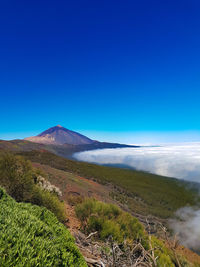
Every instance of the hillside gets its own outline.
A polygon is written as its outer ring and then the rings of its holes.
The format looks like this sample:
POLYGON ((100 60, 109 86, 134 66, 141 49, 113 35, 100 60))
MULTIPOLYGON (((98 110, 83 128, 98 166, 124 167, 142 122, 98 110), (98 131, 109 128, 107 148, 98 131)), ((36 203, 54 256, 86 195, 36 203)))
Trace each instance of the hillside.
POLYGON ((188 205, 195 205, 198 199, 198 195, 195 189, 191 189, 183 182, 173 178, 169 178, 147 173, 138 171, 101 166, 83 162, 79 162, 63 158, 47 151, 31 151, 29 152, 21 152, 20 155, 22 155, 33 162, 48 165, 56 169, 69 172, 96 181, 101 184, 106 185, 110 185, 113 189, 110 195, 113 199, 117 200, 122 203, 133 212, 146 215, 150 214, 162 218, 167 218, 173 215, 175 211, 181 207, 188 205))
MULTIPOLYGON (((92 200, 86 200, 76 206, 75 212, 66 204, 66 208, 70 217, 70 222, 69 227, 76 239, 77 244, 84 256, 89 266, 109 266, 113 264, 117 266, 130 266, 130 262, 134 263, 147 264, 144 266, 163 266, 163 264, 169 264, 166 266, 175 266, 179 263, 185 266, 198 266, 198 257, 191 253, 187 257, 183 256, 182 251, 177 250, 173 252, 169 247, 155 237, 149 238, 142 225, 133 217, 119 209, 117 206, 106 204, 92 200), (100 236, 91 239, 92 235, 87 236, 88 231, 97 230, 97 224, 92 223, 97 211, 99 214, 98 219, 104 228, 100 231, 98 231, 100 236), (108 237, 112 234, 114 243, 117 250, 113 255, 112 244, 108 237), (85 224, 85 233, 81 233, 79 228, 85 224), (131 242, 136 247, 131 254, 131 242), (127 237, 129 237, 129 243, 124 242, 127 237), (190 264, 188 258, 193 256, 190 264), (87 220, 87 216, 90 216, 90 221, 87 220), (89 214, 87 211, 89 207, 89 214), (119 232, 121 226, 121 231, 119 232)), ((75 240, 65 226, 57 221, 56 217, 49 211, 45 208, 25 203, 18 203, 10 197, 0 187, 0 213, 1 217, 0 224, 1 233, 0 240, 0 265, 5 267, 10 266, 33 267, 54 266, 83 267, 87 265, 83 257, 80 253, 75 244, 75 240)))
POLYGON ((27 266, 31 267, 56 266, 86 267, 87 265, 75 244, 73 238, 70 233, 63 224, 59 223, 55 216, 45 208, 40 207, 25 203, 17 203, 0 188, 0 227, 1 231, 0 242, 0 266, 27 266))

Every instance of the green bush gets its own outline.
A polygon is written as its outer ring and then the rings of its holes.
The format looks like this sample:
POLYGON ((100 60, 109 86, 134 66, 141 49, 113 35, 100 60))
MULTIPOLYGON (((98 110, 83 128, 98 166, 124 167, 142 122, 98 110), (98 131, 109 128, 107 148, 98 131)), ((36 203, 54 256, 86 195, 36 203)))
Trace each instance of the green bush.
POLYGON ((113 239, 120 243, 122 243, 124 241, 124 237, 121 231, 120 225, 115 222, 111 220, 106 220, 102 222, 102 228, 100 233, 100 237, 104 240, 110 236, 112 236, 113 239))
POLYGON ((139 223, 137 219, 129 214, 130 213, 122 212, 118 218, 117 217, 117 222, 120 226, 120 228, 122 232, 125 237, 126 238, 136 240, 141 239, 144 235, 144 229, 141 223, 139 223))
POLYGON ((119 243, 121 243, 126 239, 132 240, 133 243, 136 240, 142 240, 143 244, 147 247, 148 245, 147 238, 143 227, 136 218, 133 217, 129 214, 123 211, 115 205, 111 204, 107 204, 93 199, 87 199, 82 203, 77 205, 75 210, 77 216, 81 222, 83 227, 88 233, 92 231, 98 231, 100 238, 104 240, 110 236, 114 237, 112 238, 119 243))
POLYGON ((59 220, 63 222, 66 217, 65 215, 64 204, 60 202, 60 201, 56 195, 40 188, 35 182, 35 177, 41 172, 38 170, 33 168, 30 162, 19 156, 15 156, 9 153, 0 155, 0 186, 4 187, 9 195, 19 202, 29 202, 33 204, 37 204, 37 205, 46 207, 56 215, 59 220))
POLYGON ((64 222, 66 219, 65 208, 64 203, 59 200, 57 196, 57 195, 51 193, 43 190, 37 186, 35 186, 31 200, 31 203, 36 205, 45 207, 55 214, 58 219, 60 222, 64 222))
POLYGON ((151 237, 152 247, 157 248, 155 251, 155 255, 158 259, 157 261, 158 267, 169 266, 175 266, 172 261, 173 256, 171 251, 167 248, 166 247, 162 241, 157 239, 156 237, 152 236, 151 237))
POLYGON ((9 195, 10 195, 18 201, 30 201, 32 197, 34 185, 33 174, 33 169, 30 162, 26 160, 21 157, 12 155, 12 154, 7 153, 0 155, 0 185, 4 187, 9 195))
POLYGON ((47 266, 72 267, 86 267, 87 265, 74 243, 74 239, 64 225, 58 222, 55 216, 48 210, 29 203, 17 203, 0 188, 0 233, 1 231, 0 240, 0 266, 5 267, 9 266, 30 267, 38 266, 39 267, 47 266))

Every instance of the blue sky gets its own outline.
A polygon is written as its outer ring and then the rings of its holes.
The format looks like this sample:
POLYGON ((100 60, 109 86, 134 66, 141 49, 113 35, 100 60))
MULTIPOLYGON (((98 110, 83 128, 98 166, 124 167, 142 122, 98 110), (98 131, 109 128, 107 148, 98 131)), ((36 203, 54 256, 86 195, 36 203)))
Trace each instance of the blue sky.
POLYGON ((200 141, 200 124, 198 123, 200 115, 199 101, 200 97, 200 2, 195 0, 187 1, 150 1, 146 0, 136 1, 49 1, 9 1, 1 1, 0 16, 0 89, 1 93, 0 118, 0 139, 20 138, 36 134, 49 127, 60 124, 70 129, 80 131, 95 139, 132 142, 173 141, 200 141))

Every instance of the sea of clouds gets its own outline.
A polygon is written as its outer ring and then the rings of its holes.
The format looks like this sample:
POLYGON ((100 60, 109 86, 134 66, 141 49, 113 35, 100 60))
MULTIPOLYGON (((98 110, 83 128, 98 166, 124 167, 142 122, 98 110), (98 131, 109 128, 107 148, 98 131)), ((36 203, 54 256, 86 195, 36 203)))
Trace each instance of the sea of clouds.
MULTIPOLYGON (((177 178, 200 183, 200 143, 185 143, 183 144, 171 144, 152 147, 126 148, 97 150, 77 153, 73 156, 78 160, 101 164, 124 165, 135 169, 149 172, 160 175, 177 178)), ((191 207, 184 207, 176 212, 176 215, 180 218, 171 220, 170 223, 171 227, 177 235, 182 244, 196 251, 200 251, 200 212, 199 208, 191 207)))
POLYGON ((200 143, 187 143, 183 144, 177 144, 165 145, 154 147, 125 148, 96 150, 77 153, 74 156, 77 160, 90 162, 100 164, 119 164, 126 165, 135 169, 149 172, 160 175, 178 178, 196 182, 200 182, 200 143))
POLYGON ((200 254, 200 212, 199 208, 191 207, 184 207, 180 209, 176 212, 177 219, 173 219, 169 220, 170 226, 177 235, 180 242, 185 246, 192 249, 200 254))

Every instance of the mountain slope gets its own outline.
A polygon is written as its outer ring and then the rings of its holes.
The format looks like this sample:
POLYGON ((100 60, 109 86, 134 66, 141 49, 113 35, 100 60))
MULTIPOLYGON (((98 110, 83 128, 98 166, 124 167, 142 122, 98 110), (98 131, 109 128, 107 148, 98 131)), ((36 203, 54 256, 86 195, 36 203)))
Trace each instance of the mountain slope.
POLYGON ((26 138, 25 140, 26 140, 37 143, 46 144, 62 145, 62 144, 81 145, 83 145, 92 144, 94 141, 85 136, 73 131, 67 129, 59 125, 56 126, 51 128, 50 128, 47 130, 36 136, 26 138))
POLYGON ((0 188, 0 213, 1 217, 0 226, 1 231, 0 242, 1 251, 0 252, 0 266, 19 266, 23 267, 28 266, 36 266, 40 267, 45 266, 51 266, 88 267, 83 257, 75 244, 74 239, 70 233, 64 225, 58 222, 57 218, 49 211, 46 208, 33 205, 29 203, 18 203, 8 195, 0 188))
MULTIPOLYGON (((164 177, 144 172, 110 167, 101 166, 84 162, 79 162, 60 157, 47 151, 30 151, 28 152, 24 152, 18 153, 33 162, 39 163, 43 165, 48 165, 53 168, 76 174, 76 175, 94 180, 102 184, 113 185, 116 190, 113 190, 112 197, 126 203, 129 209, 137 213, 146 215, 149 214, 162 218, 167 218, 173 215, 176 210, 187 205, 196 205, 198 196, 197 192, 189 188, 189 185, 177 179, 164 177)), ((60 174, 55 176, 57 178, 60 174)), ((53 185, 55 183, 51 181, 53 185)))

